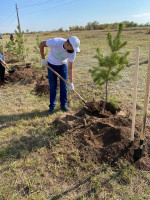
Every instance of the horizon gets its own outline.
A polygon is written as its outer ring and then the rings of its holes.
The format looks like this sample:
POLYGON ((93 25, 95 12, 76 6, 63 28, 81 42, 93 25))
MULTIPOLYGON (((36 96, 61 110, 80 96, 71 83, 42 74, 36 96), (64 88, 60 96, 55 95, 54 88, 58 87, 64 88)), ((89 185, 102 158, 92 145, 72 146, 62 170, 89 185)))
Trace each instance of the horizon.
MULTIPOLYGON (((28 33, 27 30, 20 30, 25 33, 24 34, 36 33, 49 32, 57 32, 61 31, 59 32, 75 31, 83 31, 81 30, 68 30, 70 29, 63 30, 65 29, 60 30, 61 28, 61 27, 56 30, 46 30, 32 31, 28 30, 30 31, 28 33)), ((133 23, 137 24, 137 26, 127 27, 124 28, 128 29, 139 28, 143 28, 150 27, 150 23, 149 22, 144 24, 139 24, 132 21, 133 22, 128 22, 130 23, 134 22, 133 23)), ((0 33, 0 35, 14 34, 15 36, 15 31, 16 30, 18 25, 17 24, 16 29, 15 28, 14 32, 12 32, 0 33)), ((123 23, 125 22, 115 22, 113 23, 107 23, 105 24, 110 25, 123 23)), ((83 30, 85 31, 94 30, 107 30, 107 28, 105 29, 105 28, 103 29, 91 29, 87 30, 89 29, 85 29, 83 30)), ((116 28, 109 28, 112 30, 118 29, 116 28)), ((88 25, 87 24, 84 26, 83 26, 84 28, 88 25)), ((98 24, 101 25, 106 25, 104 24, 98 24)), ((81 27, 77 25, 76 25, 74 26, 81 27)), ((88 23, 92 23, 94 22, 90 22, 88 23)))

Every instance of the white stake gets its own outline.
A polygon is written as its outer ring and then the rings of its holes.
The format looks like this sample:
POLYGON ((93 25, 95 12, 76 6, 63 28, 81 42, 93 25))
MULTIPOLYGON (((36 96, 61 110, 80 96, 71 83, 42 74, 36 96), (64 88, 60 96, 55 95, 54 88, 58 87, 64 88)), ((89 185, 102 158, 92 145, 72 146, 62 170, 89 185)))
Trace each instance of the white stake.
POLYGON ((136 47, 136 57, 135 72, 134 84, 133 99, 133 108, 132 119, 132 123, 131 136, 131 140, 133 143, 134 139, 135 125, 136 110, 137 94, 138 77, 138 75, 139 61, 139 57, 140 51, 139 47, 136 47))
POLYGON ((149 48, 149 58, 148 63, 147 74, 146 87, 145 96, 144 103, 143 118, 143 122, 140 136, 140 140, 143 140, 144 142, 145 136, 145 131, 146 121, 148 108, 149 98, 150 83, 150 46, 149 48))

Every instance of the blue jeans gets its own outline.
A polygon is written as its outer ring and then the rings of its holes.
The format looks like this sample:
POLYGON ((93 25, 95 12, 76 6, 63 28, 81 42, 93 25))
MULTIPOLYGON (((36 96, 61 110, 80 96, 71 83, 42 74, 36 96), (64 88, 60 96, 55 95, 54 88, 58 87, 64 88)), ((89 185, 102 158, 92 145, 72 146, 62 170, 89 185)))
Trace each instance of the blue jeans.
POLYGON ((4 81, 5 79, 5 68, 0 62, 0 81, 4 81))
MULTIPOLYGON (((56 105, 57 86, 57 75, 55 75, 48 67, 48 78, 50 86, 50 103, 49 107, 52 108, 54 108, 56 105)), ((64 81, 60 79, 60 106, 62 107, 67 106, 67 85, 64 81)), ((54 70, 67 81, 68 81, 68 69, 67 64, 59 65, 60 66, 50 64, 50 63, 47 64, 54 70)))

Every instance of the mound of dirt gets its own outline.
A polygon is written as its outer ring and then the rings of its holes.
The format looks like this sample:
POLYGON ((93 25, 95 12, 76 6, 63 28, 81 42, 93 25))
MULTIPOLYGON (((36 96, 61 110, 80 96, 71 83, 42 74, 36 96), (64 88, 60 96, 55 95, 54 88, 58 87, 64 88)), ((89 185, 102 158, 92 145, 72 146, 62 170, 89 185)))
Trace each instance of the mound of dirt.
POLYGON ((34 89, 36 93, 36 94, 40 96, 44 94, 44 95, 48 95, 49 93, 49 85, 47 76, 41 76, 37 81, 36 85, 34 89))
POLYGON ((16 65, 9 71, 10 72, 6 75, 6 79, 10 82, 14 82, 12 83, 19 82, 23 84, 29 84, 33 83, 33 82, 41 77, 41 73, 40 75, 41 72, 32 68, 23 67, 16 65))
MULTIPOLYGON (((7 72, 10 72, 6 74, 6 80, 9 82, 14 83, 18 82, 22 84, 30 84, 35 83, 35 85, 34 89, 36 94, 41 96, 42 95, 48 95, 49 93, 49 85, 48 80, 47 73, 46 69, 44 72, 44 76, 43 73, 42 75, 40 70, 35 70, 31 65, 27 64, 25 65, 27 66, 20 66, 16 65, 10 68, 12 69, 7 72)), ((59 81, 58 83, 58 89, 59 87, 59 81)))
POLYGON ((136 119, 135 135, 135 140, 133 145, 130 141, 131 127, 132 122, 131 117, 130 109, 126 106, 121 104, 119 105, 120 109, 116 110, 112 109, 112 105, 106 103, 106 109, 102 116, 101 111, 102 101, 98 102, 89 102, 90 107, 83 107, 77 112, 73 114, 68 114, 64 117, 57 118, 53 123, 57 129, 57 134, 68 134, 68 142, 65 143, 75 147, 79 149, 81 159, 85 162, 90 160, 92 162, 99 164, 105 162, 113 164, 118 164, 121 160, 126 162, 130 164, 134 164, 136 167, 148 170, 150 169, 150 137, 147 135, 150 131, 150 124, 147 125, 146 130, 146 140, 148 143, 145 150, 143 157, 134 163, 133 155, 134 153, 134 149, 139 147, 139 134, 141 130, 141 121, 138 119, 136 119))
POLYGON ((24 66, 26 67, 20 67, 22 66, 14 65, 6 76, 6 80, 12 83, 14 83, 18 82, 22 84, 29 84, 36 83, 36 85, 34 89, 37 95, 45 95, 49 94, 49 85, 48 80, 46 75, 46 72, 44 72, 45 74, 43 75, 41 75, 41 71, 37 70, 36 70, 29 65, 24 66))

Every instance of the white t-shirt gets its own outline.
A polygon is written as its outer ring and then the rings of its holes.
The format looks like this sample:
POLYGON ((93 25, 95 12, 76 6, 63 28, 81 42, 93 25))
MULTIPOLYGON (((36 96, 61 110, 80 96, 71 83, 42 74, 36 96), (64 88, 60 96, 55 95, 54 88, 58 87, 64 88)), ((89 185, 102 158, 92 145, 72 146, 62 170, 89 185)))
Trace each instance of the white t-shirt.
POLYGON ((65 44, 63 43, 67 41, 67 40, 63 38, 54 38, 46 41, 46 45, 49 47, 51 47, 51 49, 48 55, 47 61, 52 64, 55 65, 62 65, 67 63, 67 59, 68 57, 70 62, 74 62, 76 56, 76 52, 70 53, 69 53, 65 50, 63 46, 65 44))

